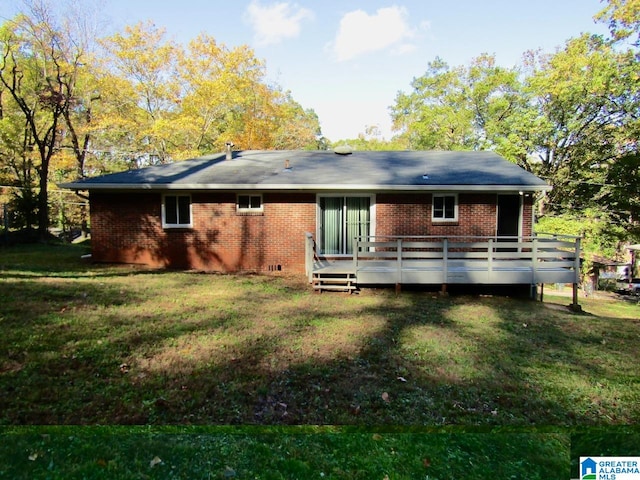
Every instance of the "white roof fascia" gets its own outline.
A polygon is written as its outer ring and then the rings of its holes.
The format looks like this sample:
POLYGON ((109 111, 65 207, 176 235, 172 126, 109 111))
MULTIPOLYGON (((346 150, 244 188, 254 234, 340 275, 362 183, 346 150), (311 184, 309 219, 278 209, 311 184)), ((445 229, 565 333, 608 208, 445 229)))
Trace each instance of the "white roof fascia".
POLYGON ((336 190, 379 191, 478 191, 549 191, 553 188, 549 185, 345 185, 323 184, 218 184, 101 184, 65 183, 58 187, 77 190, 197 190, 201 191, 222 190, 286 190, 293 191, 308 190, 313 191, 336 190))

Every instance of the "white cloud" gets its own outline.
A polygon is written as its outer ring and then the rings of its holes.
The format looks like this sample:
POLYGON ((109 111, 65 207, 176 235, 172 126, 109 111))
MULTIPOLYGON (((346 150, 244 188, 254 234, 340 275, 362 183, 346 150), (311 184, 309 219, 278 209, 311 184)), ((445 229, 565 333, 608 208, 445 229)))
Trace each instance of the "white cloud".
POLYGON ((379 9, 373 16, 361 10, 352 11, 344 15, 340 22, 340 27, 332 47, 338 61, 346 61, 363 54, 381 50, 390 47, 394 47, 396 52, 409 52, 413 46, 405 41, 414 37, 415 33, 407 22, 408 12, 404 7, 393 6, 379 9))
POLYGON ((399 45, 393 49, 393 53, 397 55, 402 55, 410 53, 416 50, 417 50, 417 45, 408 43, 404 43, 399 45))
POLYGON ((313 19, 314 15, 312 11, 294 4, 283 2, 275 3, 267 5, 263 5, 257 0, 253 0, 247 8, 245 12, 246 18, 253 28, 256 44, 259 46, 265 46, 279 43, 285 39, 297 37, 300 34, 302 21, 306 19, 313 19))

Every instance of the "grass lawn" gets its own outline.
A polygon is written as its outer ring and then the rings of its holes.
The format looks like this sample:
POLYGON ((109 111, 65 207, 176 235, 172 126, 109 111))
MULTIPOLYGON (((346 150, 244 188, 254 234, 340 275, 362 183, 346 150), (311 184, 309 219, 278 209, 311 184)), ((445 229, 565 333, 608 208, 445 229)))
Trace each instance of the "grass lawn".
POLYGON ((47 429, 40 427, 33 433, 23 430, 18 434, 6 433, 0 447, 0 478, 17 479, 166 479, 284 479, 441 480, 460 479, 471 480, 502 479, 565 480, 569 479, 569 443, 566 436, 559 434, 443 434, 336 432, 322 428, 303 433, 263 432, 244 432, 242 427, 232 433, 208 432, 203 428, 183 429, 177 434, 169 429, 109 428, 84 427, 47 429))
POLYGON ((126 266, 98 266, 80 262, 83 246, 31 246, 0 249, 0 332, 0 425, 114 424, 249 425, 471 425, 508 426, 613 425, 634 424, 640 420, 640 377, 636 360, 640 357, 640 306, 634 303, 599 299, 582 299, 584 314, 573 314, 563 307, 570 300, 545 294, 545 304, 496 296, 442 296, 420 292, 405 292, 396 296, 393 289, 365 290, 356 295, 314 294, 303 278, 223 275, 148 270, 126 266))
POLYGON ((576 473, 578 456, 604 454, 603 443, 613 455, 635 455, 640 432, 623 427, 640 419, 639 373, 640 305, 608 299, 583 299, 584 314, 573 314, 564 307, 570 299, 545 294, 544 304, 498 296, 442 296, 424 292, 405 292, 397 296, 392 289, 364 290, 356 295, 314 294, 303 278, 223 275, 157 271, 137 267, 90 265, 79 260, 86 246, 38 246, 0 248, 0 479, 134 478, 217 479, 426 479, 565 479, 576 473))

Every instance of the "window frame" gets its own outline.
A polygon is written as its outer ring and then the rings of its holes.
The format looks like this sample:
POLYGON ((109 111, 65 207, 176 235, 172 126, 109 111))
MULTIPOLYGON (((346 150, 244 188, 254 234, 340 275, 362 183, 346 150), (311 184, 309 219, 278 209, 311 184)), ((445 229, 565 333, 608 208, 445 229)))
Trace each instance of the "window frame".
MULTIPOLYGON (((321 198, 340 198, 343 200, 342 213, 343 229, 347 220, 344 214, 346 213, 346 203, 345 199, 349 197, 364 198, 369 198, 369 237, 375 236, 376 226, 376 195, 365 193, 346 193, 336 192, 330 193, 317 194, 316 203, 316 240, 318 254, 327 257, 344 257, 351 258, 354 253, 325 253, 322 241, 322 221, 323 211, 321 207, 321 198)), ((342 243, 341 250, 347 252, 349 249, 346 238, 342 238, 342 243)))
POLYGON ((264 202, 262 193, 237 193, 236 196, 236 213, 243 214, 252 213, 256 214, 264 212, 264 202), (240 207, 240 197, 249 197, 249 207, 240 207), (253 198, 258 198, 260 203, 259 207, 253 207, 251 206, 253 198))
POLYGON ((449 222, 458 222, 459 218, 459 208, 458 193, 433 193, 432 196, 431 220, 435 223, 436 222, 440 223, 449 222), (446 198, 453 198, 454 204, 454 213, 453 217, 446 217, 447 208, 446 203, 446 198), (436 198, 443 198, 442 217, 436 217, 436 198))
POLYGON ((162 199, 161 217, 162 221, 162 227, 165 229, 178 229, 193 228, 193 217, 192 198, 190 194, 180 193, 171 193, 169 194, 163 194, 162 199), (177 218, 178 223, 169 223, 167 220, 167 198, 175 198, 176 220, 177 218), (180 223, 180 208, 179 199, 182 198, 188 198, 188 223, 180 223))

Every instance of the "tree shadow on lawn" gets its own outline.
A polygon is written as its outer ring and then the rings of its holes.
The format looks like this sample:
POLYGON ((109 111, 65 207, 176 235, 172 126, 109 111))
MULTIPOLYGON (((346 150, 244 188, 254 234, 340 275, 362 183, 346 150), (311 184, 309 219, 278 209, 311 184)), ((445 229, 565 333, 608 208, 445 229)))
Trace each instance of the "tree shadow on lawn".
POLYGON ((0 271, 0 279, 6 279, 27 280, 48 278, 51 279, 104 279, 122 277, 149 275, 166 275, 167 269, 153 268, 142 265, 131 264, 125 267, 121 265, 112 264, 89 264, 84 268, 70 269, 66 266, 62 266, 58 269, 53 269, 49 267, 39 267, 25 269, 21 267, 8 267, 4 266, 0 271))
POLYGON ((633 356, 608 348, 609 364, 597 355, 605 349, 600 333, 579 326, 583 317, 566 312, 552 315, 538 305, 505 298, 482 299, 466 297, 444 299, 412 294, 407 305, 391 300, 388 304, 368 310, 365 316, 385 318, 385 326, 373 334, 355 356, 345 356, 321 363, 310 361, 273 376, 273 372, 264 372, 265 377, 271 377, 266 394, 261 397, 263 407, 256 416, 260 423, 307 423, 436 425, 449 424, 472 425, 575 425, 629 422, 638 418, 637 398, 623 399, 615 379, 621 366, 633 367, 633 356), (585 356, 585 349, 595 350, 591 356, 585 356))
POLYGON ((581 425, 631 422, 638 418, 638 408, 634 398, 625 399, 624 380, 617 382, 618 368, 633 367, 633 355, 614 351, 616 347, 602 342, 602 333, 579 325, 584 318, 567 312, 550 314, 538 305, 504 298, 482 299, 464 297, 444 299, 414 294, 405 302, 394 299, 363 311, 363 318, 385 319, 361 343, 356 351, 336 352, 333 358, 321 358, 317 355, 279 371, 264 364, 264 359, 290 343, 294 337, 281 333, 271 338, 263 337, 233 364, 227 365, 231 373, 226 382, 213 382, 208 386, 207 397, 214 400, 215 407, 203 409, 204 421, 279 424, 388 424, 421 425, 459 424, 466 425, 581 425), (234 373, 251 371, 256 383, 244 410, 232 419, 224 412, 225 397, 247 390, 234 388, 234 373))
MULTIPOLYGON (((227 306, 197 302, 154 312, 130 310, 127 305, 148 301, 142 294, 127 293, 121 309, 102 308, 124 296, 117 285, 82 286, 98 302, 83 310, 74 282, 59 286, 50 311, 33 312, 26 334, 11 337, 7 353, 17 355, 13 369, 6 361, 0 373, 0 424, 196 424, 447 425, 584 425, 631 422, 638 419, 638 403, 629 398, 634 374, 619 379, 619 370, 633 367, 633 355, 618 348, 627 341, 615 319, 594 319, 546 309, 544 305, 501 297, 440 296, 424 293, 365 292, 360 296, 312 295, 306 286, 277 285, 273 292, 253 288, 250 281, 240 280, 244 287, 224 298, 227 306), (59 312, 69 299, 80 302, 72 325, 59 312), (602 344, 603 330, 610 342, 602 344)), ((26 296, 36 293, 24 284, 22 294, 26 296)))

